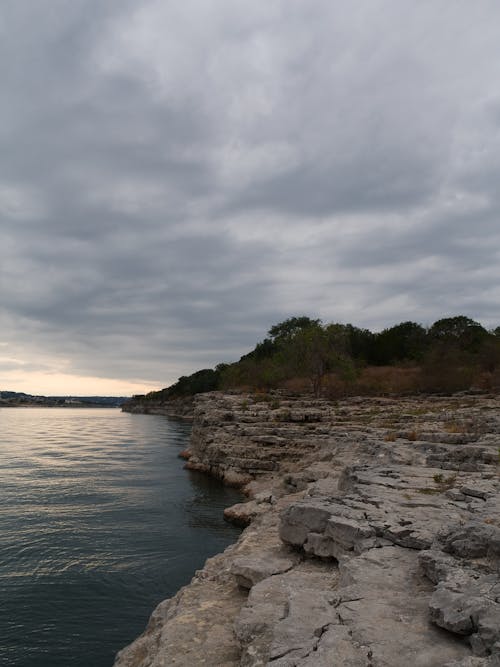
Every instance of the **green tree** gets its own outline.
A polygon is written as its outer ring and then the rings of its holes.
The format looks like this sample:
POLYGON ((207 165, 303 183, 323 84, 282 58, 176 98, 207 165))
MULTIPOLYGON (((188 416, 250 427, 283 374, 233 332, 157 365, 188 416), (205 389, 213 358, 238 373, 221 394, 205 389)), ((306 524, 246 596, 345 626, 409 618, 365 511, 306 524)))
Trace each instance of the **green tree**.
POLYGON ((449 345, 457 344, 460 349, 474 352, 478 350, 485 339, 489 337, 487 330, 482 327, 482 325, 468 317, 464 316, 457 316, 438 320, 431 326, 428 333, 431 341, 436 342, 443 342, 449 345))
POLYGON ((321 326, 321 319, 316 319, 314 320, 306 316, 298 316, 289 318, 275 325, 270 328, 268 334, 272 341, 276 343, 283 342, 289 340, 302 331, 312 328, 316 328, 321 326))
POLYGON ((374 359, 377 364, 387 365, 399 361, 416 361, 421 360, 428 345, 427 333, 424 327, 412 321, 407 321, 386 329, 375 336, 374 349, 374 359))
POLYGON ((333 324, 323 328, 319 323, 303 329, 294 335, 285 351, 292 363, 294 374, 309 378, 314 395, 320 396, 324 379, 327 373, 337 370, 344 372, 351 363, 346 351, 348 341, 345 329, 342 325, 333 324))
POLYGON ((367 329, 363 329, 356 327, 351 324, 344 325, 344 326, 348 342, 348 350, 349 352, 355 360, 364 363, 372 363, 375 337, 373 333, 367 329))

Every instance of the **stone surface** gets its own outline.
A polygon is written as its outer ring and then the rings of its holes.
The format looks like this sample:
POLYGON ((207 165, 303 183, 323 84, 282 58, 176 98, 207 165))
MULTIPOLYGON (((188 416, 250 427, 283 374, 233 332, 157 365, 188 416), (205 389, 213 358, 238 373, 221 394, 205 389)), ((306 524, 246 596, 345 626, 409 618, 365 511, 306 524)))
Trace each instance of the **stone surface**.
POLYGON ((251 500, 243 503, 239 503, 224 509, 223 515, 226 520, 234 525, 245 526, 249 525, 256 517, 266 512, 270 508, 263 503, 259 503, 255 500, 251 500))
POLYGON ((251 501, 226 509, 227 518, 249 524, 236 544, 209 561, 188 586, 156 609, 144 634, 117 656, 116 667, 157 667, 161 665, 273 667, 395 667, 407 663, 424 667, 500 667, 500 485, 499 481, 500 399, 489 396, 348 399, 334 404, 305 398, 211 393, 196 398, 188 465, 233 484, 243 485, 251 501))
POLYGON ((122 411, 138 414, 152 414, 163 415, 178 419, 185 419, 189 420, 193 419, 194 401, 193 397, 186 397, 182 398, 172 399, 168 401, 136 401, 132 398, 122 405, 122 411))
POLYGON ((300 559, 298 555, 293 553, 286 553, 282 549, 273 551, 262 551, 258 557, 250 556, 236 558, 231 562, 230 571, 235 577, 238 584, 244 588, 250 589, 257 583, 274 575, 283 573, 289 571, 297 564, 300 559))
POLYGON ((451 632, 468 637, 474 654, 478 656, 490 656, 500 661, 500 595, 498 526, 472 521, 466 524, 446 527, 437 536, 431 549, 422 552, 419 557, 422 571, 436 586, 429 604, 430 615, 433 622, 451 632))

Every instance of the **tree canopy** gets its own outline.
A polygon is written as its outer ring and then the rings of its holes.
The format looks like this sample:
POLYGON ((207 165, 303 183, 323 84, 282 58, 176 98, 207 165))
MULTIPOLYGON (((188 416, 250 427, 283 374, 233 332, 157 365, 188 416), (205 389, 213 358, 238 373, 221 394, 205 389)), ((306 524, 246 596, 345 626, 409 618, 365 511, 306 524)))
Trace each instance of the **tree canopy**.
MULTIPOLYGON (((283 386, 294 378, 303 378, 317 396, 324 390, 325 378, 336 377, 345 389, 357 386, 366 391, 366 383, 356 384, 356 378, 362 377, 365 369, 381 367, 378 373, 373 372, 371 376, 380 378, 384 368, 400 365, 416 369, 412 377, 420 378, 414 387, 427 391, 449 391, 467 387, 474 381, 484 382, 486 376, 491 378, 498 372, 500 389, 500 326, 489 332, 479 323, 464 315, 439 319, 428 328, 412 321, 405 321, 375 333, 349 324, 334 323, 324 324, 321 320, 302 315, 288 318, 272 326, 269 330, 267 336, 237 362, 220 364, 214 369, 203 369, 189 376, 184 376, 168 388, 148 394, 143 400, 163 400, 223 388, 235 388, 240 387, 270 389, 283 386)), ((378 379, 371 386, 375 392, 380 383, 378 379)))
POLYGON ((289 340, 302 331, 313 328, 317 328, 321 327, 321 320, 317 319, 313 320, 307 316, 300 316, 296 317, 291 317, 273 326, 269 329, 268 334, 272 341, 277 342, 289 340))

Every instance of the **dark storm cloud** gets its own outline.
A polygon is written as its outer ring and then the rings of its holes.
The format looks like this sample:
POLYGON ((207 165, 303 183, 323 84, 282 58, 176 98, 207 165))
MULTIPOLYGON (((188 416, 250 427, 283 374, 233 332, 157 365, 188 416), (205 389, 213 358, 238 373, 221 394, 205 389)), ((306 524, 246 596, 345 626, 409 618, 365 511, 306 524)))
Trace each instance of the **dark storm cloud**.
POLYGON ((0 369, 34 371, 63 366, 68 373, 148 381, 161 385, 200 367, 239 357, 278 320, 297 312, 379 328, 409 318, 428 323, 447 314, 464 313, 492 326, 499 323, 500 99, 496 86, 500 73, 500 9, 494 1, 467 3, 395 1, 305 3, 281 0, 254 6, 235 0, 168 2, 156 0, 84 1, 41 0, 35 3, 7 0, 0 11, 0 71, 3 99, 0 109, 0 287, 2 294, 0 369))

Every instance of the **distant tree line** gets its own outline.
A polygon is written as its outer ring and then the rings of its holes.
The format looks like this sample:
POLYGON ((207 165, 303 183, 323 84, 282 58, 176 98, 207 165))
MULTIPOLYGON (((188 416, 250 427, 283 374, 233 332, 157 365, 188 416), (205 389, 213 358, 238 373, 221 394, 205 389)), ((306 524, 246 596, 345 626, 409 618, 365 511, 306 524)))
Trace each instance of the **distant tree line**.
POLYGON ((237 362, 217 365, 215 369, 203 369, 189 376, 182 377, 170 387, 146 395, 143 400, 166 400, 218 389, 232 389, 267 390, 278 388, 300 391, 311 391, 316 395, 338 396, 356 393, 447 392, 465 390, 474 386, 486 390, 500 389, 500 327, 490 331, 469 317, 461 315, 438 320, 428 328, 411 321, 405 321, 376 333, 349 324, 327 323, 305 316, 291 317, 271 327, 266 337, 237 362))

